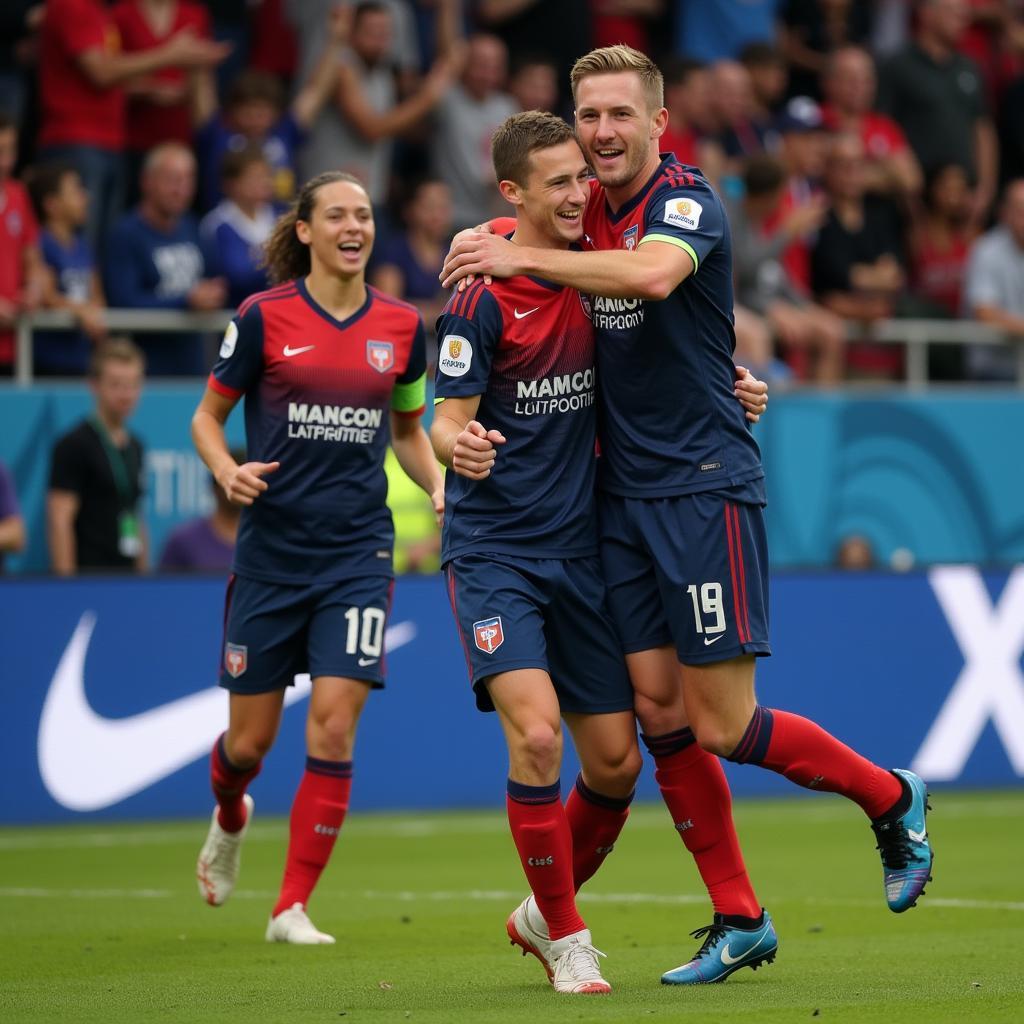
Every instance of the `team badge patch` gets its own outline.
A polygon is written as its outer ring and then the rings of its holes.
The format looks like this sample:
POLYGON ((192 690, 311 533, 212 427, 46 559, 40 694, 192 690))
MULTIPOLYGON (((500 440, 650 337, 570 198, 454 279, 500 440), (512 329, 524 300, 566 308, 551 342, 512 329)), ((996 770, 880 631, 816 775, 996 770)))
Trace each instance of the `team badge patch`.
POLYGON ((698 227, 703 208, 701 204, 695 200, 688 198, 679 198, 666 201, 664 215, 664 222, 694 231, 698 227))
POLYGON ((485 619, 473 623, 474 636, 476 647, 485 653, 492 654, 500 647, 504 640, 501 616, 485 619))
POLYGON ((225 359, 230 358, 233 354, 235 350, 239 334, 237 326, 233 320, 229 324, 225 332, 219 352, 220 358, 225 359))
POLYGON ((622 243, 624 248, 630 251, 636 248, 639 230, 639 225, 634 225, 624 232, 622 239, 622 243))
POLYGON ((232 678, 237 678, 245 672, 247 668, 247 646, 227 643, 225 651, 225 669, 232 678))
POLYGON ((386 373, 394 364, 394 347, 391 342, 372 340, 367 340, 366 347, 366 358, 370 366, 380 373, 386 373))
POLYGON ((587 294, 579 291, 579 299, 583 310, 588 319, 593 319, 593 303, 591 297, 587 294))
POLYGON ((457 377, 464 375, 471 366, 473 350, 472 345, 468 339, 455 335, 446 335, 441 344, 438 363, 439 370, 448 376, 457 377))

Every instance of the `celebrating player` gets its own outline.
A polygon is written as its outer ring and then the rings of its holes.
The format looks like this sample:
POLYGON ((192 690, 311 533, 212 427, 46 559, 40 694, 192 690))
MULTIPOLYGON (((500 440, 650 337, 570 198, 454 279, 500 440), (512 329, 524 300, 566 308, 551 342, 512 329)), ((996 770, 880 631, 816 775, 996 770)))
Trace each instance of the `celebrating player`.
POLYGON ((309 181, 266 245, 272 279, 285 283, 247 299, 229 326, 192 427, 197 450, 230 500, 244 507, 226 602, 222 685, 230 691, 228 728, 212 749, 211 778, 217 805, 196 867, 200 893, 212 906, 225 903, 238 877, 241 841, 252 818, 253 801, 246 791, 277 735, 285 690, 297 672, 308 670, 313 680, 306 730, 307 764, 293 804, 284 880, 266 931, 266 940, 304 944, 334 943, 333 937, 316 929, 305 912, 308 900, 330 855, 348 808, 356 725, 370 689, 383 687, 385 625, 391 596, 393 531, 383 464, 389 440, 404 471, 431 496, 438 515, 443 507, 442 479, 420 419, 424 407, 426 362, 423 324, 416 309, 365 286, 364 273, 375 235, 370 199, 355 177, 330 171, 309 181), (248 463, 236 465, 225 442, 223 423, 244 393, 248 463))
MULTIPOLYGON (((758 705, 754 688, 754 657, 769 654, 763 476, 758 449, 732 397, 732 277, 730 237, 720 200, 699 171, 657 151, 666 122, 661 74, 648 58, 625 45, 595 50, 577 61, 572 74, 579 139, 596 175, 584 227, 600 252, 573 252, 517 245, 485 232, 464 233, 449 255, 445 284, 467 274, 531 274, 593 294, 599 387, 601 557, 613 616, 625 646, 637 713, 664 797, 683 837, 702 865, 695 834, 727 853, 731 819, 719 810, 729 794, 724 780, 694 753, 695 749, 774 770, 806 788, 843 793, 870 817, 882 857, 885 897, 893 912, 905 911, 923 894, 933 857, 925 830, 926 794, 923 781, 909 770, 887 771, 868 761, 806 718, 758 705)), ((720 981, 741 966, 759 964, 776 940, 768 914, 754 918, 751 907, 727 915, 712 892, 716 913, 696 957, 661 978, 668 985, 720 981)))

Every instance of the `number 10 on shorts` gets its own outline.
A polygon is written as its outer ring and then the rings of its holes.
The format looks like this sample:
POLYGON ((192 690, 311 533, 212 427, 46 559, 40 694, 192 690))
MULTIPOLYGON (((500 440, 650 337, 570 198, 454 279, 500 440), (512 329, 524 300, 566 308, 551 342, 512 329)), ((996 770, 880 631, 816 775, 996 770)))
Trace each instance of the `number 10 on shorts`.
POLYGON ((357 653, 369 658, 378 658, 382 651, 385 616, 383 609, 372 607, 361 608, 351 607, 344 613, 347 625, 346 646, 346 654, 353 655, 357 653))
POLYGON ((696 633, 705 635, 704 644, 709 645, 715 642, 727 628, 724 612, 722 587, 719 582, 708 582, 698 586, 694 584, 689 585, 686 592, 691 598, 694 614, 696 633))

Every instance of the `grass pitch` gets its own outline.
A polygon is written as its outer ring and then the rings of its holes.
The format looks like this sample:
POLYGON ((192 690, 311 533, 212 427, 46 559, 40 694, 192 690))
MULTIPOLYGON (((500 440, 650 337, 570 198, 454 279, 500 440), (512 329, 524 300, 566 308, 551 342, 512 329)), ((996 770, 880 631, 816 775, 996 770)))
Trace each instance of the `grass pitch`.
POLYGON ((707 1016, 719 1021, 947 1022, 1024 1020, 1024 791, 958 794, 938 792, 929 825, 937 852, 935 880, 917 908, 899 917, 886 910, 872 835, 860 812, 837 797, 737 803, 736 816, 754 882, 780 933, 780 953, 773 967, 739 972, 723 985, 689 989, 660 986, 659 973, 690 958, 697 944, 685 933, 710 921, 710 911, 695 870, 660 806, 637 807, 613 855, 583 893, 580 906, 598 946, 609 954, 603 968, 615 991, 608 997, 556 996, 536 961, 519 957, 504 937, 504 919, 526 891, 502 812, 384 816, 352 815, 309 910, 318 927, 338 935, 337 946, 309 948, 266 945, 262 935, 283 864, 286 822, 257 816, 246 842, 240 886, 228 905, 213 910, 200 901, 191 873, 207 822, 0 830, 0 1020, 7 1022, 224 1022, 313 1024, 599 1021, 676 1021, 707 1016))

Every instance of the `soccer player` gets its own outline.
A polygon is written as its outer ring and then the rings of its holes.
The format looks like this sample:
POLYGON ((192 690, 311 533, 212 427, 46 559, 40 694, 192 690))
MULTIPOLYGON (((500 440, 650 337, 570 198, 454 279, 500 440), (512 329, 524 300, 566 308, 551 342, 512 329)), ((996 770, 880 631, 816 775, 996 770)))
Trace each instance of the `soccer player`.
POLYGON ((313 680, 307 723, 307 760, 291 812, 290 835, 283 882, 266 931, 267 941, 307 944, 333 943, 335 938, 314 928, 305 907, 329 857, 349 806, 355 728, 370 689, 383 687, 385 628, 392 586, 393 524, 386 505, 385 454, 389 441, 403 469, 429 494, 439 515, 443 507, 442 477, 421 422, 425 391, 424 328, 416 309, 365 286, 364 273, 375 235, 370 199, 355 177, 327 171, 307 183, 266 244, 272 279, 285 283, 247 299, 229 326, 192 426, 196 448, 228 498, 243 507, 226 603, 222 685, 230 691, 228 728, 212 749, 211 778, 217 805, 196 867, 200 894, 211 906, 225 903, 238 877, 241 841, 252 818, 253 801, 246 791, 278 733, 285 690, 297 672, 308 670, 313 680), (236 464, 225 442, 223 423, 244 394, 248 463, 236 464))
MULTIPOLYGON (((526 901, 508 921, 509 936, 542 961, 557 992, 580 994, 608 993, 591 936, 575 905, 575 889, 598 868, 625 820, 640 765, 632 714, 632 692, 606 605, 598 560, 594 480, 595 402, 594 338, 589 305, 577 291, 534 278, 520 277, 457 291, 438 320, 437 410, 430 434, 439 459, 455 471, 447 475, 442 557, 451 599, 480 711, 497 711, 509 749, 507 808, 511 832, 546 932, 543 944, 530 942, 526 901), (572 733, 584 768, 567 808, 560 800, 561 717, 572 733), (608 820, 612 834, 574 843, 573 816, 608 820)), ((534 111, 510 116, 493 136, 492 157, 501 193, 517 210, 514 238, 518 243, 564 248, 580 240, 588 192, 588 168, 570 127, 558 117, 534 111)))
MULTIPOLYGON (((871 821, 882 859, 886 903, 897 913, 914 905, 929 878, 933 856, 926 834, 925 783, 912 772, 879 768, 804 717, 759 705, 754 688, 755 657, 769 655, 763 475, 758 449, 732 397, 732 268, 728 227, 719 198, 699 171, 657 151, 665 125, 661 73, 646 56, 623 45, 594 50, 575 63, 572 78, 580 143, 597 176, 584 227, 600 252, 573 252, 522 246, 480 231, 462 235, 446 265, 446 285, 460 276, 533 274, 595 295, 600 442, 599 503, 602 560, 612 614, 623 641, 645 743, 653 755, 663 796, 688 847, 699 830, 703 843, 717 844, 719 868, 728 861, 730 818, 720 810, 729 798, 724 778, 699 756, 699 750, 768 768, 807 788, 841 793, 860 805, 871 821)), ((759 964, 776 941, 768 914, 722 912, 712 892, 716 913, 696 957, 661 977, 668 985, 720 981, 742 966, 759 964)))

